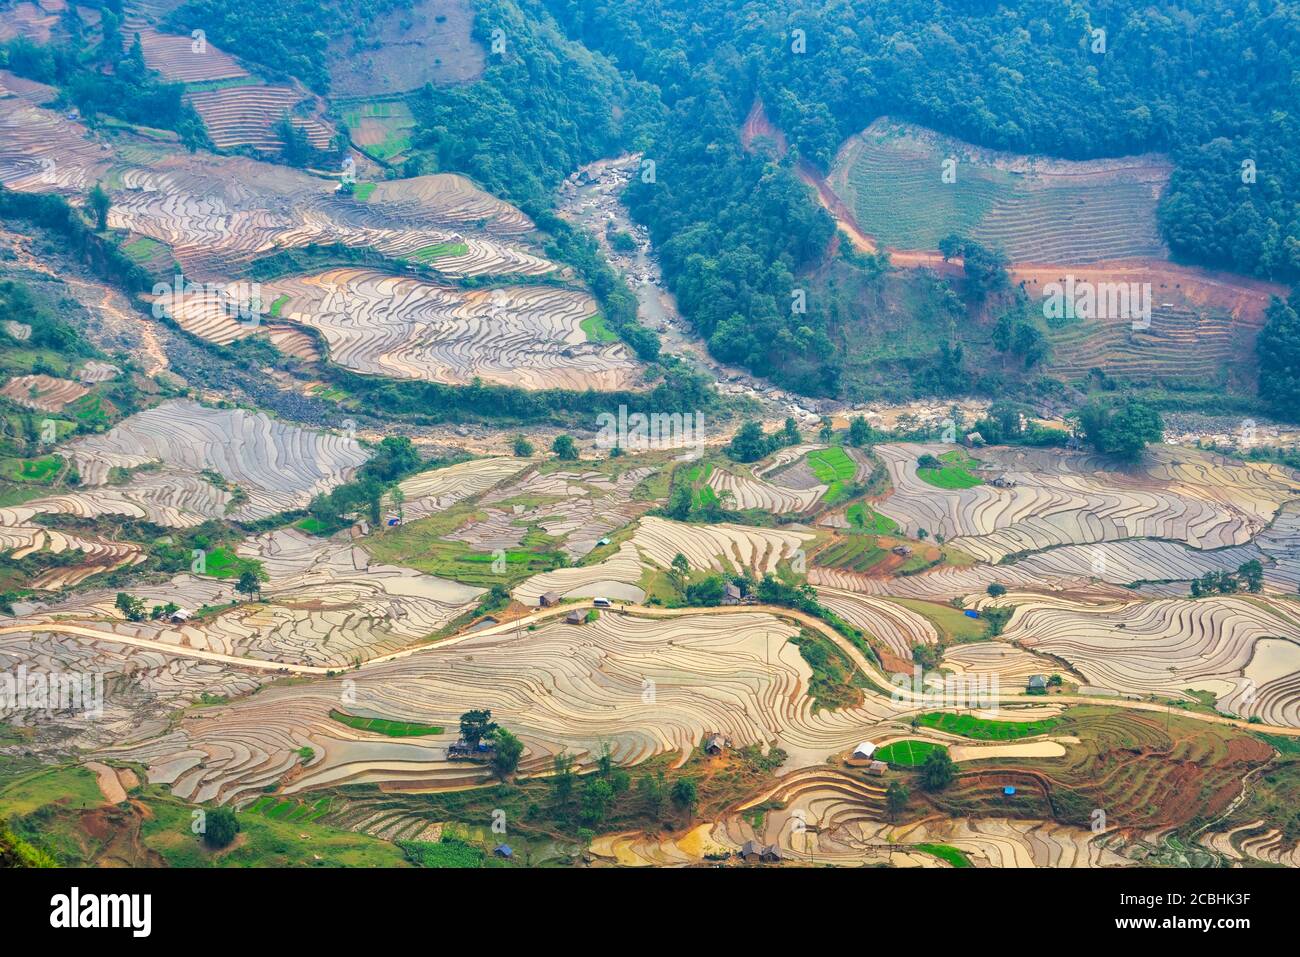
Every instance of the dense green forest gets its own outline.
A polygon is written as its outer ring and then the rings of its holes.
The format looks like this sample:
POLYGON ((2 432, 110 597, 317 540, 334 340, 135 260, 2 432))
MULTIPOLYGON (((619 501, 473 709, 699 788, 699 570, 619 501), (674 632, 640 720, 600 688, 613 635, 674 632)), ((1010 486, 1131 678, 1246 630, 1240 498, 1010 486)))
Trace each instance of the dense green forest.
POLYGON ((467 171, 488 190, 511 199, 531 212, 549 205, 550 193, 570 171, 581 165, 612 154, 632 144, 659 110, 657 93, 645 84, 629 81, 604 59, 565 39, 539 5, 527 0, 482 0, 476 4, 474 37, 489 53, 483 78, 466 86, 426 86, 410 102, 420 128, 414 144, 432 154, 439 169, 467 171))
POLYGON ((835 304, 808 303, 805 313, 790 308, 799 275, 824 263, 831 224, 793 174, 792 163, 801 159, 825 171, 842 140, 884 114, 921 123, 984 146, 1080 159, 1168 150, 1177 168, 1159 210, 1162 229, 1175 255, 1208 265, 1287 280, 1300 276, 1300 157, 1294 151, 1300 53, 1300 13, 1294 5, 1185 0, 1161 10, 1130 0, 941 3, 934 0, 775 0, 644 0, 638 3, 546 0, 546 6, 572 37, 614 59, 626 73, 657 88, 668 113, 647 135, 647 156, 656 160, 655 182, 635 184, 630 200, 663 251, 665 272, 685 311, 719 356, 811 393, 836 393, 841 368, 827 319, 835 304), (791 156, 779 164, 743 152, 735 134, 757 95, 792 145, 791 156))

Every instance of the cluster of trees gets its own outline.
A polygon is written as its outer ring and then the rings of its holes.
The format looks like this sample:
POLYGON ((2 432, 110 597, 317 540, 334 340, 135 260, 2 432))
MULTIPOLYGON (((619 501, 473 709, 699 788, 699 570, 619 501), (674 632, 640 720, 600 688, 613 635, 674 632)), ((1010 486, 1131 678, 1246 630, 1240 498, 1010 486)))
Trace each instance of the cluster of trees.
POLYGON ((359 375, 334 366, 330 373, 342 388, 362 401, 366 406, 391 415, 408 416, 417 423, 428 424, 449 421, 463 422, 570 423, 582 420, 589 425, 595 416, 621 404, 650 408, 669 413, 686 413, 713 408, 718 399, 706 376, 691 369, 684 362, 664 362, 662 380, 647 392, 609 392, 557 389, 532 391, 504 385, 485 384, 477 380, 465 387, 428 382, 403 381, 359 375))
POLYGON ((495 772, 503 781, 516 771, 525 746, 519 738, 492 720, 492 712, 488 709, 474 709, 462 714, 460 721, 460 739, 472 748, 477 748, 481 742, 490 741, 492 745, 490 763, 495 772))
POLYGON ((1263 565, 1257 560, 1251 560, 1240 565, 1235 573, 1225 571, 1209 572, 1191 582, 1190 595, 1195 598, 1217 594, 1235 594, 1243 588, 1251 593, 1259 593, 1263 588, 1263 565))
POLYGON ((1008 284, 1007 263, 1005 255, 1001 250, 991 249, 974 240, 962 237, 956 234, 951 234, 939 241, 939 249, 945 261, 959 257, 963 259, 963 272, 967 282, 967 290, 973 300, 982 301, 991 293, 1005 289, 1008 284))
POLYGON ((381 522, 381 505, 384 493, 403 478, 426 467, 408 436, 387 436, 378 445, 374 454, 358 471, 354 479, 312 499, 308 507, 309 514, 329 528, 345 524, 350 517, 366 517, 373 526, 381 522))
POLYGON ((1126 462, 1133 462, 1139 459, 1148 444, 1162 442, 1164 427, 1159 411, 1131 395, 1117 398, 1110 397, 1094 399, 1075 413, 1080 428, 1088 442, 1101 452, 1126 462))
POLYGON ((45 303, 38 300, 26 283, 7 279, 0 282, 0 315, 31 327, 30 335, 20 343, 0 326, 0 344, 14 348, 31 348, 48 349, 72 360, 96 356, 100 353, 81 333, 77 327, 60 319, 56 312, 45 303))
POLYGON ((974 429, 990 444, 1013 444, 1043 447, 1065 445, 1070 435, 1064 430, 1041 425, 1030 420, 1032 410, 1017 403, 1005 400, 999 400, 991 405, 986 415, 975 421, 974 429))
POLYGON ((280 153, 281 160, 288 165, 301 168, 324 166, 336 160, 342 151, 345 141, 341 136, 335 136, 331 148, 317 149, 311 142, 306 130, 302 125, 294 123, 292 118, 286 111, 277 122, 275 132, 281 142, 280 153))
POLYGON ((756 421, 748 421, 741 426, 725 449, 725 453, 731 458, 740 462, 754 462, 781 448, 796 445, 802 440, 797 423, 793 417, 787 417, 782 429, 770 435, 765 434, 760 423, 756 421))

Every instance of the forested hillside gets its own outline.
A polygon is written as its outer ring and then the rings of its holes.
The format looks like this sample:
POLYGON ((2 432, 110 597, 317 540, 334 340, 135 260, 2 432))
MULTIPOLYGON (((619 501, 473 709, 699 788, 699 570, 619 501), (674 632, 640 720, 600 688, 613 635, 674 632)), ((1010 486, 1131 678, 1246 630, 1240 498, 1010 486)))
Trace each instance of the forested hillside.
POLYGON ((735 133, 757 94, 798 155, 825 171, 839 143, 881 115, 898 116, 987 147, 1081 159, 1168 150, 1177 168, 1160 208, 1161 229, 1175 255, 1191 262, 1289 281, 1300 274, 1300 163, 1295 154, 1300 67, 1300 16, 1293 5, 1186 0, 1163 12, 1131 0, 1104 0, 1070 5, 1041 0, 1013 4, 924 0, 745 3, 738 0, 648 0, 636 3, 545 0, 573 37, 617 60, 622 69, 657 86, 670 112, 647 146, 657 163, 657 182, 637 187, 632 201, 664 249, 665 268, 686 312, 719 355, 809 391, 835 392, 838 369, 819 310, 791 313, 789 274, 819 262, 831 225, 786 165, 770 166, 740 150, 735 133), (1243 182, 1244 162, 1253 162, 1254 182, 1243 182))

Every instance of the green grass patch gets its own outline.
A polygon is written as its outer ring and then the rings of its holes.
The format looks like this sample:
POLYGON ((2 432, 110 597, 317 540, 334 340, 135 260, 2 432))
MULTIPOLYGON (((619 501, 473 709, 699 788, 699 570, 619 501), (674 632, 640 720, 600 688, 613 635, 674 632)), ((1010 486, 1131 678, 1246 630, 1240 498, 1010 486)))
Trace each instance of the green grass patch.
POLYGON ((165 251, 165 247, 154 239, 147 237, 140 237, 121 247, 122 251, 135 262, 139 264, 144 264, 152 261, 159 252, 165 251))
POLYGON ((332 528, 324 522, 314 516, 309 516, 294 523, 293 527, 312 535, 325 535, 331 533, 332 528))
POLYGON ((499 552, 475 550, 463 542, 447 539, 447 535, 475 515, 471 507, 463 506, 393 528, 366 539, 366 547, 377 561, 404 565, 436 576, 486 588, 496 584, 512 587, 532 575, 566 565, 569 560, 554 548, 555 540, 533 526, 526 531, 520 547, 499 552))
POLYGON ((942 844, 925 843, 914 845, 915 849, 931 855, 945 861, 956 868, 969 868, 974 866, 963 851, 950 845, 942 844))
POLYGON ((413 254, 412 258, 424 264, 440 258, 463 256, 468 252, 468 245, 463 242, 443 242, 422 247, 413 254))
POLYGON ((290 300, 288 295, 282 294, 275 299, 270 305, 269 310, 271 317, 275 318, 279 318, 284 305, 290 300))
POLYGON ((232 548, 221 546, 206 552, 204 572, 207 576, 222 579, 236 579, 246 571, 258 572, 260 565, 256 560, 243 558, 237 555, 232 548))
POLYGON ((352 196, 359 202, 367 202, 378 184, 371 182, 365 183, 357 183, 352 196))
POLYGON ((432 868, 477 868, 483 866, 486 856, 482 849, 452 837, 444 837, 438 842, 410 841, 399 842, 399 846, 406 855, 407 860, 419 867, 432 868))
POLYGON ((935 487, 948 490, 964 489, 982 485, 984 481, 969 470, 978 466, 979 462, 959 450, 952 450, 937 457, 944 464, 938 468, 918 468, 917 473, 920 479, 935 487))
POLYGON ((617 334, 608 328, 604 314, 596 313, 581 321, 580 325, 589 342, 602 343, 610 343, 618 340, 617 334))
POLYGON ((941 745, 932 742, 910 739, 906 739, 892 743, 877 750, 873 757, 877 760, 884 761, 894 766, 910 768, 920 766, 931 752, 948 750, 941 745))
POLYGON ((891 597, 891 600, 924 616, 936 626, 945 644, 975 642, 988 640, 986 621, 982 618, 971 618, 965 615, 963 610, 932 602, 915 599, 891 597))
POLYGON ((846 518, 854 530, 866 531, 875 534, 892 534, 898 531, 898 525, 894 520, 876 511, 865 503, 859 502, 850 506, 846 511, 846 518))
POLYGON ((1005 741, 1047 733, 1059 725, 1059 719, 1049 718, 1026 722, 1005 721, 980 718, 967 714, 957 714, 933 712, 920 715, 916 718, 917 725, 959 735, 976 740, 1005 741))
POLYGON ((815 554, 814 563, 819 566, 845 569, 857 572, 865 572, 885 559, 890 552, 879 546, 877 538, 872 535, 844 535, 837 537, 825 548, 815 554))
POLYGON ((855 474, 857 466, 844 449, 838 446, 808 453, 807 462, 818 480, 829 485, 823 498, 824 503, 833 504, 845 496, 845 484, 850 482, 855 474))
POLYGON ((63 467, 63 461, 57 454, 28 459, 0 459, 0 478, 13 482, 46 485, 52 483, 63 467))
POLYGON ((332 719, 355 729, 369 731, 391 737, 401 737, 435 735, 442 735, 445 729, 441 726, 428 725, 415 722, 390 720, 381 718, 370 718, 349 714, 332 709, 329 714, 332 719))

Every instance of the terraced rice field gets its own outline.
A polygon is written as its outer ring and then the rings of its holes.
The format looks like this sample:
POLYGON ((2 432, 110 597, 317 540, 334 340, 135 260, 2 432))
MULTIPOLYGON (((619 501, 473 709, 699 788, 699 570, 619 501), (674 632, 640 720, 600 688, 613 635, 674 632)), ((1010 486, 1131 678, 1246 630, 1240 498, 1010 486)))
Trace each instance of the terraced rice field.
POLYGON ((1084 380, 1095 367, 1108 375, 1132 381, 1175 381, 1224 386, 1236 378, 1235 362, 1252 349, 1256 328, 1226 310, 1153 301, 1149 325, 1142 321, 1143 328, 1135 328, 1132 318, 1105 318, 1079 319, 1048 330, 1053 370, 1070 381, 1084 380))
POLYGON ((1156 225, 1155 208, 1172 167, 1161 157, 1147 156, 1085 162, 1052 161, 984 151, 917 127, 882 119, 847 142, 840 152, 828 181, 852 210, 860 228, 890 248, 934 250, 942 238, 954 232, 1005 251, 1012 262, 1089 263, 1113 259, 1163 257, 1167 254, 1156 225), (944 161, 955 158, 955 181, 943 181, 944 161))
POLYGON ((760 575, 775 571, 779 562, 793 560, 814 537, 810 532, 794 530, 798 526, 775 529, 727 524, 707 525, 680 523, 648 515, 642 521, 630 542, 646 559, 663 568, 669 567, 678 552, 686 557, 692 569, 701 570, 727 571, 747 569, 760 575))
POLYGON ((914 646, 936 644, 939 638, 936 627, 923 616, 897 603, 856 593, 827 588, 818 588, 819 601, 846 621, 861 629, 899 658, 910 661, 914 646))
POLYGON ((1257 716, 1270 723, 1300 727, 1300 611, 1293 602, 1253 597, 1216 597, 1197 600, 1169 599, 1114 605, 1086 605, 1062 599, 1039 598, 1019 604, 1002 639, 1066 660, 1094 686, 1125 693, 1181 697, 1189 689, 1212 693, 1219 710, 1248 717, 1257 716))
POLYGON ((131 468, 160 461, 173 470, 195 474, 206 470, 215 471, 247 492, 247 501, 229 514, 251 519, 306 505, 313 496, 347 480, 369 456, 353 438, 309 431, 275 421, 264 413, 253 413, 240 409, 210 409, 189 400, 173 400, 126 419, 108 433, 79 439, 67 447, 67 455, 77 464, 85 487, 105 485, 112 467, 131 468))
POLYGON ((30 588, 40 591, 56 591, 78 585, 93 576, 144 562, 147 556, 142 548, 131 543, 110 541, 93 536, 68 533, 35 525, 13 524, 0 524, 0 554, 8 553, 9 559, 18 560, 43 552, 56 555, 80 551, 83 557, 74 565, 54 566, 32 577, 27 583, 30 588))
POLYGON ((938 490, 918 477, 915 458, 922 453, 942 454, 943 446, 880 445, 875 452, 887 465, 894 491, 876 507, 912 536, 922 529, 943 535, 953 546, 984 561, 995 562, 1006 556, 1058 546, 1139 538, 1157 538, 1183 542, 1203 550, 1244 544, 1267 526, 1280 506, 1291 498, 1295 480, 1275 466, 1236 462, 1188 449, 1153 446, 1141 468, 1130 472, 1102 471, 1104 463, 1081 453, 1024 449, 982 449, 985 473, 1015 481, 1015 488, 997 488, 987 483, 973 488, 938 490))
POLYGON ((206 41, 199 50, 195 50, 195 41, 192 37, 160 33, 143 18, 128 16, 123 23, 123 34, 128 37, 139 36, 146 66, 161 73, 168 82, 197 83, 246 78, 250 75, 231 56, 206 41))
MULTIPOLYGON (((828 754, 847 749, 887 713, 888 703, 838 712, 816 711, 805 692, 811 671, 788 639, 798 632, 768 615, 691 616, 662 622, 607 615, 581 628, 551 622, 518 637, 507 626, 500 634, 483 633, 347 673, 355 691, 355 712, 453 727, 460 713, 472 707, 487 707, 527 743, 521 771, 549 768, 551 756, 563 748, 586 762, 606 740, 617 763, 633 764, 656 754, 676 751, 685 759, 707 731, 721 731, 738 746, 775 740, 793 755, 828 754), (645 687, 655 688, 647 703, 645 687)), ((329 784, 385 781, 410 786, 478 779, 482 771, 446 763, 445 749, 451 738, 390 739, 354 731, 328 717, 338 702, 341 678, 267 689, 255 696, 205 711, 201 720, 183 720, 176 733, 154 741, 112 749, 112 756, 147 763, 151 781, 171 784, 173 793, 186 799, 244 803, 257 797, 260 789, 300 765, 299 748, 311 747, 315 757, 283 790, 291 795, 329 784)))
MULTIPOLYGON (((83 193, 105 174, 112 156, 95 143, 84 126, 49 110, 42 109, 13 92, 6 96, 0 96, 0 180, 7 188, 31 192, 83 193)), ((19 84, 13 75, 0 71, 0 84, 10 91, 19 84)), ((55 91, 45 87, 51 97, 55 91)))
POLYGON ((639 603, 645 600, 645 591, 639 586, 644 570, 640 556, 635 546, 629 542, 624 542, 616 554, 594 564, 553 570, 529 578, 512 592, 514 599, 526 605, 536 606, 543 594, 554 591, 564 598, 587 598, 604 597, 613 600, 626 600, 639 603))
POLYGON ((277 153, 283 145, 275 128, 287 114, 292 124, 302 130, 313 149, 328 150, 336 131, 327 122, 315 116, 302 116, 297 111, 298 105, 308 98, 306 92, 293 86, 252 84, 230 86, 188 93, 186 98, 202 118, 214 146, 221 151, 247 147, 269 153, 277 153))
POLYGON ((12 377, 0 390, 0 395, 30 409, 52 413, 61 412, 67 405, 88 394, 90 389, 77 382, 41 374, 12 377))
POLYGON ((639 366, 623 344, 589 344, 580 323, 598 307, 586 293, 546 286, 511 286, 494 289, 468 290, 370 271, 341 269, 274 283, 271 296, 288 296, 279 317, 316 329, 327 340, 331 361, 360 373, 462 385, 474 380, 532 388, 619 389, 632 385, 639 366))
POLYGON ((414 116, 402 100, 386 101, 364 102, 344 110, 343 116, 353 143, 368 154, 389 162, 400 161, 404 153, 410 148, 411 134, 415 126, 414 116))
POLYGON ((730 507, 741 509, 759 509, 778 514, 805 512, 818 502, 827 491, 827 485, 819 485, 808 488, 793 488, 746 475, 738 471, 734 472, 720 468, 713 468, 708 476, 706 487, 713 490, 721 500, 729 502, 730 507))
MULTIPOLYGON (((414 520, 449 508, 461 501, 481 494, 525 469, 529 464, 527 460, 502 457, 476 459, 420 473, 401 481, 400 486, 405 500, 402 507, 407 520, 414 520)), ((395 507, 390 499, 388 507, 395 507)))
MULTIPOLYGON (((227 281, 255 258, 282 249, 333 243, 373 249, 392 258, 408 258, 423 249, 448 243, 466 247, 463 255, 438 257, 436 268, 450 276, 497 274, 545 275, 554 265, 512 243, 532 225, 519 211, 477 190, 465 178, 449 174, 379 184, 365 202, 335 194, 327 182, 298 171, 242 157, 199 155, 161 158, 147 167, 131 166, 119 172, 124 188, 115 192, 109 224, 168 245, 189 278, 205 281, 227 281)), ((0 176, 5 167, 0 153, 0 176)))

